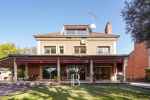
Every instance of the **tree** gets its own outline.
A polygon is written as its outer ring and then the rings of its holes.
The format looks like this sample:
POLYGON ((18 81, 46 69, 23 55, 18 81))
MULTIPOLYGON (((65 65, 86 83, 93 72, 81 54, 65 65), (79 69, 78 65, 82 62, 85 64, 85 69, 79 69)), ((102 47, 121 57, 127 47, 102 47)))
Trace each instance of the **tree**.
POLYGON ((12 43, 3 43, 5 44, 0 44, 0 58, 2 58, 8 56, 10 54, 17 54, 30 55, 36 55, 36 47, 26 48, 18 48, 12 43))
POLYGON ((128 1, 125 2, 125 6, 123 10, 122 9, 122 13, 123 19, 124 19, 126 23, 126 27, 127 33, 130 33, 133 38, 134 41, 135 39, 135 42, 146 42, 148 47, 150 47, 150 0, 129 0, 131 1, 126 2, 128 1))
POLYGON ((0 44, 0 58, 2 58, 8 56, 10 54, 15 54, 19 52, 19 48, 18 50, 15 45, 11 43, 3 43, 5 44, 0 44))

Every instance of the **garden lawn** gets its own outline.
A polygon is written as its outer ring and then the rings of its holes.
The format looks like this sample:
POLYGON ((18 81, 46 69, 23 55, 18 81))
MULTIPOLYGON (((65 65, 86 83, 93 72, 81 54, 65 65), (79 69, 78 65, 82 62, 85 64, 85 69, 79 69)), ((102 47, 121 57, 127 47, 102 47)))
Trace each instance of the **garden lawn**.
POLYGON ((111 84, 113 85, 107 84, 101 84, 93 85, 81 84, 83 85, 79 86, 72 87, 68 85, 50 86, 39 86, 33 87, 28 90, 24 91, 19 91, 10 95, 11 96, 2 96, 1 95, 0 100, 150 100, 150 90, 148 90, 136 87, 126 85, 122 84, 111 84))

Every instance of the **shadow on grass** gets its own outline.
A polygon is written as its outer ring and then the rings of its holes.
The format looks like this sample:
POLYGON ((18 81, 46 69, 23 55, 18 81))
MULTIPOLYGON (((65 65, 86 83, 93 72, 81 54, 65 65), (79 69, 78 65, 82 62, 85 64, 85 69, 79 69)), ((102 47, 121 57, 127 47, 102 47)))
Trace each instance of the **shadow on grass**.
POLYGON ((150 90, 137 87, 135 87, 123 84, 100 84, 98 85, 93 85, 91 86, 87 85, 83 85, 81 89, 85 90, 86 91, 92 95, 93 96, 100 96, 104 99, 101 100, 129 100, 133 99, 140 100, 150 100, 150 90))
MULTIPOLYGON (((22 98, 21 100, 36 100, 40 99, 41 100, 66 100, 70 99, 77 100, 136 100, 149 100, 150 98, 150 90, 147 90, 130 86, 126 85, 105 85, 107 84, 92 85, 84 84, 79 87, 61 86, 53 86, 49 87, 43 86, 34 87, 24 93, 23 94, 22 98), (25 94, 27 94, 27 95, 23 95, 25 94)), ((15 97, 11 97, 9 100, 20 100, 15 98, 18 95, 15 95, 15 97)))

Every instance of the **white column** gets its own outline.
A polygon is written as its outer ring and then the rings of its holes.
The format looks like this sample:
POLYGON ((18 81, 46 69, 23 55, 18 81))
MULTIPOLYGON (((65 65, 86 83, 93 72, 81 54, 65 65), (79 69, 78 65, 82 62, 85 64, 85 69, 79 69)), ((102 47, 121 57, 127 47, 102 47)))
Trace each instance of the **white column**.
POLYGON ((43 71, 42 66, 40 66, 40 72, 39 79, 42 80, 43 79, 43 75, 42 71, 42 69, 43 71))
POLYGON ((115 62, 113 67, 114 69, 113 68, 114 72, 114 80, 112 81, 117 81, 117 70, 118 72, 117 68, 117 64, 115 62))
POLYGON ((93 60, 91 58, 90 63, 90 83, 93 83, 93 74, 94 76, 93 67, 93 60))
POLYGON ((117 81, 117 76, 118 72, 117 65, 115 62, 116 71, 115 69, 115 81, 117 81))
POLYGON ((126 68, 128 64, 128 57, 126 57, 124 58, 123 67, 123 71, 124 81, 126 81, 126 68))
POLYGON ((17 79, 17 67, 16 58, 14 58, 14 65, 13 67, 14 73, 13 79, 16 83, 17 79))
POLYGON ((57 80, 59 84, 60 82, 60 59, 58 57, 57 62, 57 80))
POLYGON ((26 62, 25 67, 25 78, 28 79, 29 78, 28 73, 28 64, 26 62))

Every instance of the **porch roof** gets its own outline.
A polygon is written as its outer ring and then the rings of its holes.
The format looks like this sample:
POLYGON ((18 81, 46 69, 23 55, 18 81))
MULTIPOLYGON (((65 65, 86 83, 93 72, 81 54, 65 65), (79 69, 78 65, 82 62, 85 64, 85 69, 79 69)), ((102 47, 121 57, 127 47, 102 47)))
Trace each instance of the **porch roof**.
POLYGON ((123 63, 124 58, 129 56, 127 55, 26 55, 12 54, 14 55, 10 55, 0 60, 0 67, 3 66, 13 66, 13 62, 16 61, 16 63, 20 64, 29 63, 36 63, 38 64, 43 63, 41 64, 48 63, 56 63, 58 58, 59 58, 61 63, 89 63, 89 59, 90 60, 92 59, 94 63, 123 63))

